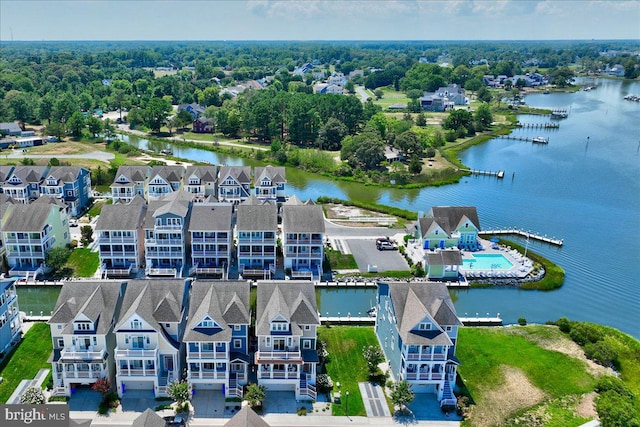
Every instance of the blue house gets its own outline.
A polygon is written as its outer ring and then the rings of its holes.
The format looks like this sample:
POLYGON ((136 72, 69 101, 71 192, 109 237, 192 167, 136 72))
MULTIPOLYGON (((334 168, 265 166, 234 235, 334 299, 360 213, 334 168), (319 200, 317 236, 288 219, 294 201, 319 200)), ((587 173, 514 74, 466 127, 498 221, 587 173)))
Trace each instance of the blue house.
POLYGON ((445 284, 432 282, 422 283, 382 283, 378 283, 377 308, 375 331, 390 368, 393 379, 397 381, 407 380, 415 393, 435 393, 441 406, 457 404, 452 390, 455 383, 457 367, 459 363, 455 356, 458 328, 463 325, 458 317, 445 284))
POLYGON ((250 287, 249 282, 239 281, 198 281, 192 283, 191 305, 183 341, 186 345, 187 378, 192 389, 208 389, 221 390, 225 397, 233 397, 242 398, 242 386, 247 383, 249 373, 248 368, 250 361, 248 346, 248 330, 251 322, 249 297, 250 287))
POLYGON ((89 202, 91 187, 90 171, 87 168, 67 166, 52 166, 46 174, 44 180, 40 185, 40 194, 45 195, 52 196, 64 201, 67 207, 67 212, 69 216, 76 217, 80 216, 89 202))
POLYGON ((12 345, 20 340, 21 323, 19 313, 18 300, 14 280, 4 280, 0 282, 0 354, 7 354, 12 345))

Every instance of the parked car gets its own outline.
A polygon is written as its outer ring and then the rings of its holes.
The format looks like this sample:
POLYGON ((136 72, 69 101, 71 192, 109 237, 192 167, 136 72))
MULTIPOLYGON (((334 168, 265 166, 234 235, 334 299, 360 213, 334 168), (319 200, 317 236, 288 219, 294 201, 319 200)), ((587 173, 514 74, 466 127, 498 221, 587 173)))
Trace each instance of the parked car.
POLYGON ((69 222, 69 226, 72 227, 77 227, 78 225, 78 220, 76 219, 70 219, 69 222))
POLYGON ((381 251, 384 250, 397 250, 397 246, 391 239, 387 238, 378 238, 376 241, 376 245, 377 249, 381 251))

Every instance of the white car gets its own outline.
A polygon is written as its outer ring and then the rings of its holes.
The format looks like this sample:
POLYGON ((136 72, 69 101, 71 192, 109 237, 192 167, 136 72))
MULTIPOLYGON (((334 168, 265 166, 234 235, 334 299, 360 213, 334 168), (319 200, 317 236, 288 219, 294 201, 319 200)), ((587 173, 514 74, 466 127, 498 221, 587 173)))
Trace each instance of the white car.
POLYGON ((78 225, 78 220, 76 219, 70 219, 69 222, 69 226, 72 227, 77 227, 78 225))

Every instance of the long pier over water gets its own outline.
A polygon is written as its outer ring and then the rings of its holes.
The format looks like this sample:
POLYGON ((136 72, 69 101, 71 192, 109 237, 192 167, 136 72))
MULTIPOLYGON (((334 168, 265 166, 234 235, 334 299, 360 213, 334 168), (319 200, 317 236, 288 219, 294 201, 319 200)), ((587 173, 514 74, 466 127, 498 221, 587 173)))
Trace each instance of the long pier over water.
POLYGON ((518 235, 524 237, 559 246, 563 246, 563 239, 558 239, 545 236, 518 229, 513 228, 511 229, 503 229, 483 230, 478 232, 478 234, 483 235, 518 235))

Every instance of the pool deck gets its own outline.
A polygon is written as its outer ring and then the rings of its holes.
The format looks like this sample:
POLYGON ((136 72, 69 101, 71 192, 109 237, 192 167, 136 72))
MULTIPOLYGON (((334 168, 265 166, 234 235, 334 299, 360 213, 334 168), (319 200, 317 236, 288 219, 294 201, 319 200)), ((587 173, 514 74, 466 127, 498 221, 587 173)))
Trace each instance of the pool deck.
POLYGON ((474 260, 474 255, 481 254, 489 255, 492 254, 499 254, 505 257, 513 266, 508 269, 468 269, 461 267, 459 271, 469 279, 481 279, 485 278, 502 279, 521 279, 530 274, 533 269, 533 263, 530 259, 526 258, 516 250, 504 245, 498 245, 486 240, 478 239, 484 249, 476 252, 461 251, 462 260, 474 260))

